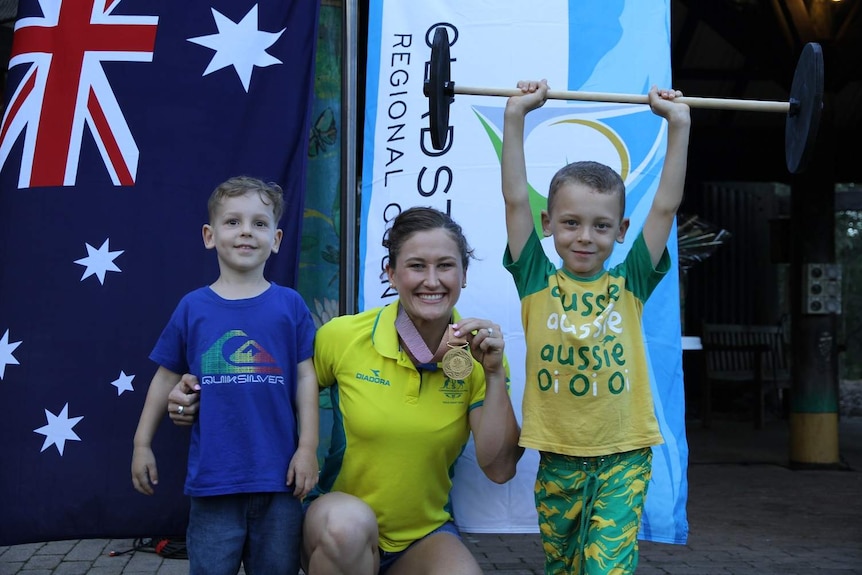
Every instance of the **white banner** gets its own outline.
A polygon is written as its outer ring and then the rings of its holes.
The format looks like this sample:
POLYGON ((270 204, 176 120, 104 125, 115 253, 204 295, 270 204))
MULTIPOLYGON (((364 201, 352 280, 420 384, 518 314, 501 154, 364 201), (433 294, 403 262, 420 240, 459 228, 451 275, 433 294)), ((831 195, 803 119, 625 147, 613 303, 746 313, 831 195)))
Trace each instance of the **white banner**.
MULTIPOLYGON (((428 129, 428 100, 422 92, 434 29, 442 24, 449 32, 452 81, 461 86, 513 89, 519 79, 547 79, 552 89, 645 94, 652 84, 670 88, 669 1, 547 0, 540 4, 519 1, 441 0, 420 3, 404 0, 371 0, 370 11, 361 213, 359 307, 364 309, 395 301, 382 274, 387 255, 381 243, 389 222, 405 208, 416 205, 432 206, 447 212, 463 227, 479 261, 471 261, 458 309, 464 315, 492 318, 502 326, 512 375, 511 396, 519 417, 524 385, 524 342, 519 299, 511 277, 501 264, 506 240, 499 157, 505 97, 457 95, 450 107, 450 137, 444 150, 433 150, 428 129)), ((656 188, 665 150, 665 124, 644 105, 551 101, 527 117, 525 146, 530 184, 537 202, 543 202, 552 174, 567 162, 588 158, 609 164, 622 174, 627 186, 627 212, 634 230, 640 229, 656 188)), ((686 543, 688 528, 685 511, 687 450, 685 438, 678 286, 675 269, 660 285, 647 304, 644 321, 652 367, 657 413, 666 443, 654 449, 654 472, 648 495, 641 538, 670 543, 686 543)), ((515 478, 504 486, 491 483, 478 469, 471 443, 457 466, 453 499, 459 527, 466 532, 537 532, 533 492, 538 453, 527 450, 515 478)), ((630 245, 617 246, 610 263, 621 261, 630 245)), ((558 261, 549 237, 544 245, 550 256, 558 261)), ((676 264, 676 241, 668 247, 676 264)))

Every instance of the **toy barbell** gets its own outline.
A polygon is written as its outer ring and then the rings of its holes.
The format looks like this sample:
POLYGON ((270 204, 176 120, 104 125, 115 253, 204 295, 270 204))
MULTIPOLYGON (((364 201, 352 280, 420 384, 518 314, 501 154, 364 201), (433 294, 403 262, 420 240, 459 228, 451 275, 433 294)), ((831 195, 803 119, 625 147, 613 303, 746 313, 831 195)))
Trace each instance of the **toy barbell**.
MULTIPOLYGON (((791 88, 789 101, 742 100, 725 98, 679 97, 674 101, 687 103, 691 108, 704 108, 760 112, 778 112, 786 114, 785 133, 785 157, 788 170, 792 173, 802 173, 809 161, 819 125, 823 98, 823 63, 822 50, 819 44, 810 42, 804 46, 796 67, 791 88)), ((451 63, 448 33, 444 27, 437 27, 433 37, 430 61, 426 70, 423 92, 429 100, 429 124, 432 146, 439 151, 445 148, 449 125, 449 108, 456 94, 488 96, 517 96, 523 93, 518 89, 500 89, 460 86, 451 81, 451 63)), ((615 103, 648 104, 648 95, 571 91, 548 91, 547 99, 608 102, 615 103)))

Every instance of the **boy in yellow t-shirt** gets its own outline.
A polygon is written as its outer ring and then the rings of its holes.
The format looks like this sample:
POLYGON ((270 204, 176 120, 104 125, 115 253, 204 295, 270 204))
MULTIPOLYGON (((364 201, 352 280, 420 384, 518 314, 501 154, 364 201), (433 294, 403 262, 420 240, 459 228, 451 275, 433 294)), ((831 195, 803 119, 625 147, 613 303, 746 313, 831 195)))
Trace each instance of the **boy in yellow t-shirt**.
POLYGON ((545 104, 548 88, 544 80, 517 84, 524 94, 509 98, 505 113, 502 164, 502 188, 505 204, 508 243, 503 265, 513 274, 522 305, 522 319, 526 340, 526 375, 520 445, 540 451, 535 497, 546 560, 544 572, 558 574, 634 573, 638 557, 637 535, 651 472, 652 446, 663 442, 654 412, 641 321, 644 303, 671 267, 666 245, 683 195, 690 124, 689 106, 674 101, 680 92, 651 88, 648 99, 652 111, 668 121, 667 151, 657 192, 642 230, 622 263, 606 271, 604 266, 616 242, 622 243, 630 223, 625 214, 625 184, 610 167, 591 161, 574 162, 561 168, 551 181, 547 207, 541 218, 544 236, 551 236, 564 267, 557 269, 542 251, 529 202, 523 140, 526 113, 545 104))

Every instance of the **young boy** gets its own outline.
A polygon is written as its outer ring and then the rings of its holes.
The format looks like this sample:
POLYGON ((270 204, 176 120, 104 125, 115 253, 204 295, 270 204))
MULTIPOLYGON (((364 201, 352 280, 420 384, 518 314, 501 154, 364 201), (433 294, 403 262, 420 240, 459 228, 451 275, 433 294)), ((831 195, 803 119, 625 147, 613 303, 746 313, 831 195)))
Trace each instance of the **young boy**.
POLYGON ((195 374, 200 382, 202 410, 192 429, 185 492, 191 499, 187 541, 191 575, 236 575, 242 563, 248 575, 292 574, 298 572, 302 525, 301 501, 318 479, 318 387, 311 356, 315 331, 310 311, 296 291, 268 282, 262 274, 268 257, 279 249, 283 231, 277 225, 285 207, 281 187, 248 177, 235 177, 218 186, 208 200, 209 221, 201 230, 206 248, 216 250, 220 273, 214 284, 190 292, 180 302, 149 357, 160 366, 151 382, 134 439, 132 478, 135 489, 150 496, 159 479, 151 439, 167 409, 169 393, 185 371, 195 374))
POLYGON ((634 573, 638 557, 637 535, 651 470, 651 446, 663 443, 653 408, 641 323, 643 304, 670 268, 666 244, 683 195, 690 122, 689 106, 672 101, 681 93, 651 88, 648 98, 652 111, 668 121, 667 152, 657 192, 641 232, 624 261, 608 271, 603 268, 616 242, 622 243, 630 223, 625 214, 625 186, 618 173, 598 162, 575 162, 560 169, 551 181, 546 210, 541 215, 543 234, 551 237, 564 266, 558 270, 545 255, 535 228, 529 202, 523 139, 526 114, 544 104, 549 86, 543 81, 518 83, 523 95, 509 98, 505 111, 502 162, 502 188, 505 204, 508 244, 503 264, 513 275, 521 301, 527 351, 521 446, 538 450, 541 457, 534 491, 546 560, 545 573, 634 573))

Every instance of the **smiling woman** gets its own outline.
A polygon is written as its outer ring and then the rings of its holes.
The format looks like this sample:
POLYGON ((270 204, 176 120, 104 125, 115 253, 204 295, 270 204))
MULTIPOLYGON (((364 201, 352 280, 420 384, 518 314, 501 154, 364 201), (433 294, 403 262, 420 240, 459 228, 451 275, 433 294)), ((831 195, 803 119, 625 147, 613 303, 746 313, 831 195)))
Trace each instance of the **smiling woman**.
MULTIPOLYGON (((319 484, 305 499, 306 512, 303 530, 303 563, 307 573, 480 575, 480 567, 458 533, 451 507, 452 471, 472 432, 480 469, 493 481, 501 484, 512 478, 523 450, 517 446, 519 429, 508 393, 508 365, 503 353, 505 345, 500 325, 484 318, 461 318, 455 307, 465 283, 472 252, 460 227, 448 215, 433 208, 414 207, 396 216, 384 242, 389 255, 385 273, 399 297, 396 302, 353 315, 335 317, 321 326, 315 338, 314 363, 319 385, 329 390, 333 406, 332 440, 321 471, 319 484), (464 347, 471 369, 447 376, 444 357, 455 347, 464 347)), ((192 424, 198 405, 195 379, 187 375, 171 395, 170 416, 178 424, 192 424), (178 405, 187 406, 183 415, 175 413, 178 405)))
POLYGON ((518 428, 507 392, 507 366, 503 356, 504 342, 498 325, 482 318, 460 318, 454 307, 466 283, 467 271, 472 252, 458 224, 438 210, 420 207, 408 209, 395 218, 384 243, 390 255, 385 273, 399 301, 355 315, 335 318, 321 327, 316 339, 315 364, 320 385, 331 389, 334 411, 333 441, 322 470, 319 486, 309 495, 304 532, 304 553, 310 572, 343 573, 481 573, 477 563, 459 537, 448 505, 452 483, 449 473, 472 431, 482 469, 491 480, 503 483, 513 476, 521 451, 517 446, 518 428), (472 371, 454 380, 440 368, 446 353, 458 342, 468 346, 472 371), (355 375, 367 372, 374 375, 375 386, 355 375))

